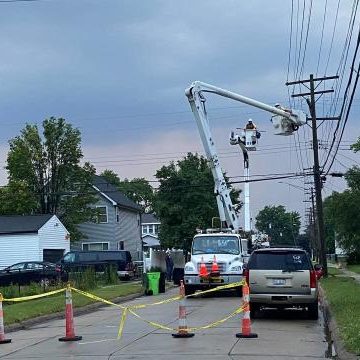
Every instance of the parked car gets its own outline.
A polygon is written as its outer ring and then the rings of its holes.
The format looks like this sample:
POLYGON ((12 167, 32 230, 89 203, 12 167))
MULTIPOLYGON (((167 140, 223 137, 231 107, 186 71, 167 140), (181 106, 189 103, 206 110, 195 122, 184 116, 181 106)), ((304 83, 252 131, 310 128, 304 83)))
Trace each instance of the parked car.
POLYGON ((23 262, 17 263, 6 268, 0 271, 0 286, 7 286, 11 284, 15 284, 24 285, 28 284, 32 282, 39 282, 45 285, 49 284, 60 279, 60 275, 61 269, 56 264, 45 262, 34 261, 32 262, 23 262))
POLYGON ((129 279, 134 277, 134 266, 130 252, 123 250, 117 251, 71 251, 64 255, 59 264, 61 268, 63 279, 66 280, 66 275, 72 271, 83 271, 88 268, 93 268, 97 272, 103 272, 107 266, 112 265, 116 267, 119 278, 129 279))
POLYGON ((318 291, 317 276, 310 259, 305 250, 293 248, 268 248, 254 250, 250 257, 247 265, 244 274, 250 287, 250 307, 251 317, 255 317, 257 311, 263 307, 280 308, 296 307, 307 308, 309 319, 318 319, 318 291))

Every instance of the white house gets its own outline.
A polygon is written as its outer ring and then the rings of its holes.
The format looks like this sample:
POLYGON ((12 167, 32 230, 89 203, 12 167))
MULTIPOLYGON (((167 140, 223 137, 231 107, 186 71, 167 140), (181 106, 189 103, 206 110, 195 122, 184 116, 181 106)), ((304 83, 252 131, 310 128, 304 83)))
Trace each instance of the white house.
POLYGON ((0 216, 0 268, 12 265, 18 262, 29 261, 44 261, 55 262, 59 260, 64 253, 70 251, 70 236, 67 230, 57 217, 56 215, 47 214, 45 215, 34 215, 22 216, 18 215, 10 216, 0 216))
POLYGON ((141 215, 142 237, 143 246, 145 249, 152 248, 160 248, 160 242, 158 238, 159 229, 161 224, 154 214, 148 213, 146 213, 141 215))

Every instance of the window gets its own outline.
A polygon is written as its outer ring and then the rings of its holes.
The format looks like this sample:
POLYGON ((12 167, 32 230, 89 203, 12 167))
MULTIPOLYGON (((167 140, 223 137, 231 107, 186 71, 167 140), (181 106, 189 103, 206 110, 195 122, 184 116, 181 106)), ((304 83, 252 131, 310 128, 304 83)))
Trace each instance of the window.
POLYGON ((252 257, 249 261, 249 269, 262 270, 280 270, 289 271, 306 270, 311 269, 311 265, 309 260, 305 252, 287 251, 289 252, 281 251, 270 251, 268 252, 262 252, 254 253, 252 257))
POLYGON ((157 223, 155 226, 154 234, 157 235, 158 235, 159 231, 159 226, 157 223))
POLYGON ((87 253, 79 253, 79 262, 96 262, 97 260, 97 253, 95 252, 89 252, 87 253))
POLYGON ((142 225, 142 234, 147 234, 147 225, 142 225))
POLYGON ((119 223, 120 221, 119 208, 118 207, 114 208, 116 209, 116 222, 119 223))
POLYGON ((107 223, 108 221, 107 206, 98 206, 96 207, 97 213, 97 222, 100 223, 107 223))
POLYGON ((107 242, 103 242, 101 243, 82 243, 82 250, 86 251, 97 250, 105 251, 109 250, 109 243, 107 242))
POLYGON ((154 229, 153 231, 153 225, 149 225, 148 233, 151 234, 153 234, 154 229))
POLYGON ((118 250, 124 250, 124 241, 119 241, 118 246, 118 250))
POLYGON ((10 269, 12 271, 19 271, 24 269, 25 265, 25 263, 18 263, 20 264, 16 264, 9 267, 6 269, 10 269))
POLYGON ((67 253, 64 257, 63 259, 65 263, 71 263, 75 262, 75 253, 67 253))

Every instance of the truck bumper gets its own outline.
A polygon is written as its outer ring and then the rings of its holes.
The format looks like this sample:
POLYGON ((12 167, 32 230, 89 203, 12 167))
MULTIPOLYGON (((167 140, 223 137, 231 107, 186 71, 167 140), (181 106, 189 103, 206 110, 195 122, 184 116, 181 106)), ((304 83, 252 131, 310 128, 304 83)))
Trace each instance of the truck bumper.
POLYGON ((184 277, 184 284, 187 285, 195 286, 199 288, 205 288, 211 286, 217 286, 229 284, 242 281, 244 279, 243 278, 242 274, 221 274, 220 278, 212 279, 208 279, 210 280, 200 278, 198 275, 193 275, 185 274, 184 277))

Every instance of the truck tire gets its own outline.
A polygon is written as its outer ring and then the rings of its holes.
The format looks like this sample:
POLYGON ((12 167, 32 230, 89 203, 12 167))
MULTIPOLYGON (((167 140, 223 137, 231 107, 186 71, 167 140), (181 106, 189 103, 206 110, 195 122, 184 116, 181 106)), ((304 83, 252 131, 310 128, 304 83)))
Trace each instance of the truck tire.
POLYGON ((250 303, 249 302, 250 308, 250 317, 251 319, 255 319, 258 311, 259 311, 260 307, 258 304, 250 303))
POLYGON ((235 290, 236 296, 241 297, 242 297, 242 286, 238 286, 240 287, 236 287, 235 290))
POLYGON ((311 304, 308 305, 308 318, 312 320, 318 320, 318 302, 311 304))
POLYGON ((191 295, 195 293, 196 289, 194 286, 190 285, 185 285, 185 295, 188 296, 186 295, 191 295))
POLYGON ((174 268, 172 273, 173 283, 176 285, 180 285, 181 280, 185 279, 184 278, 184 269, 182 268, 174 268))

